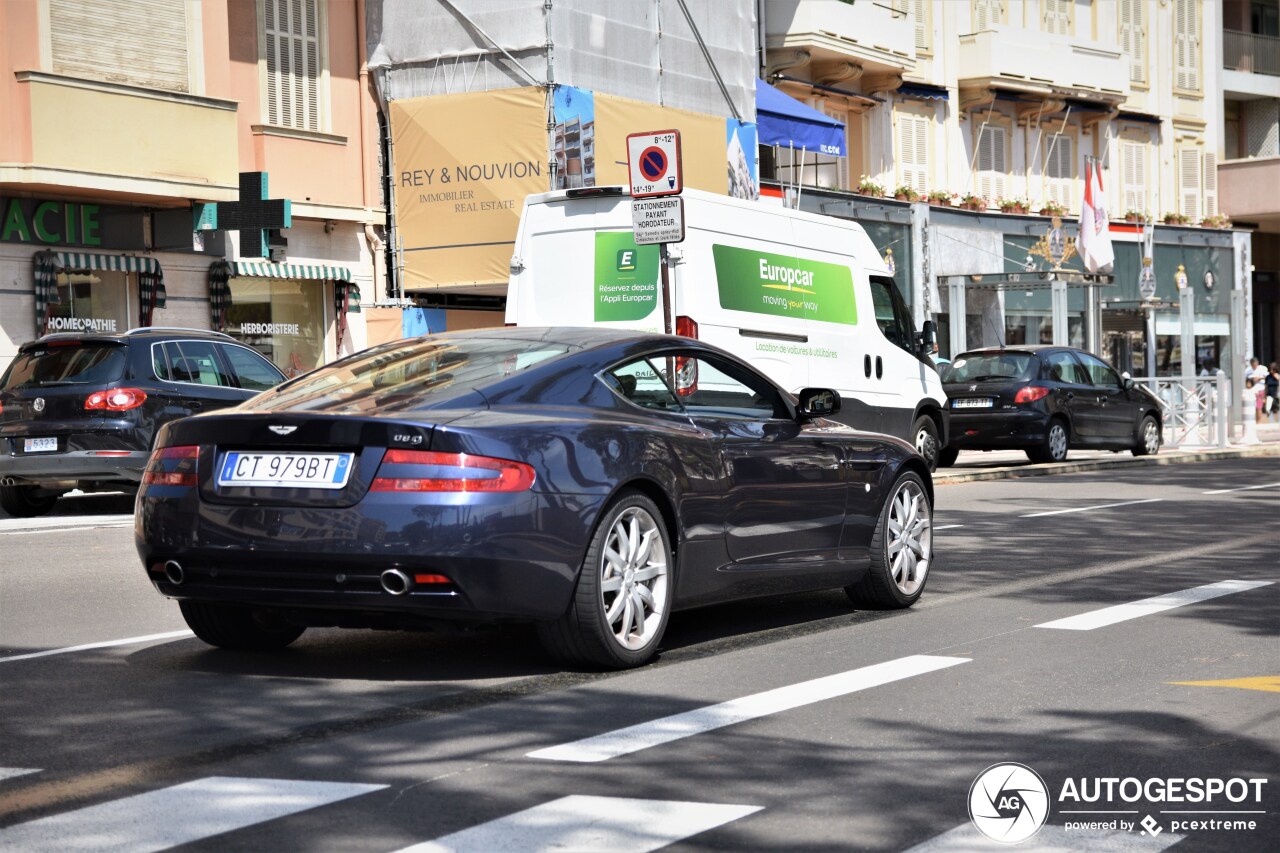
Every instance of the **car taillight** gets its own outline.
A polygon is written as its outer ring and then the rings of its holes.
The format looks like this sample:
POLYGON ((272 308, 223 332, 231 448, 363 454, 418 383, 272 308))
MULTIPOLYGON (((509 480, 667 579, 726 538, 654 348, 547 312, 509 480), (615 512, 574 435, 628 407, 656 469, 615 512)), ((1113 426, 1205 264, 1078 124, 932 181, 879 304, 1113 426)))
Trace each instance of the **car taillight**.
POLYGON ((370 487, 370 491, 413 492, 515 492, 528 490, 534 484, 535 470, 527 464, 503 459, 460 453, 390 449, 385 452, 378 474, 370 487), (414 466, 419 470, 388 471, 390 465, 414 466))
POLYGON ((699 331, 698 324, 688 316, 677 316, 675 326, 675 333, 678 335, 697 339, 699 331))
POLYGON ((143 485, 174 486, 194 487, 198 485, 198 468, 199 446, 172 446, 155 449, 144 471, 142 481, 143 485))
POLYGON ((96 392, 90 395, 84 403, 84 410, 98 410, 123 411, 135 408, 142 405, 148 397, 143 390, 135 388, 115 388, 109 390, 96 392))
POLYGON ((1026 386, 1018 390, 1015 397, 1014 403, 1030 403, 1042 399, 1050 393, 1050 388, 1039 386, 1026 386))

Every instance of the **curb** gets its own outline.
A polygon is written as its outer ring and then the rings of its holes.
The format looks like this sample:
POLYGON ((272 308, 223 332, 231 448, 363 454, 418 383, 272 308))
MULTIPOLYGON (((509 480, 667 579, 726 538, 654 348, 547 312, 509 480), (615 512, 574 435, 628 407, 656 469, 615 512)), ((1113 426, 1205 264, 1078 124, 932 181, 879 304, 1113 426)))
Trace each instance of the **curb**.
POLYGON ((1154 456, 1090 460, 1075 462, 1032 464, 968 471, 935 472, 933 478, 934 485, 945 485, 981 481, 1043 476, 1118 468, 1134 468, 1195 463, 1228 459, 1280 456, 1280 442, 1257 445, 1217 448, 1200 451, 1182 451, 1174 450, 1154 456))

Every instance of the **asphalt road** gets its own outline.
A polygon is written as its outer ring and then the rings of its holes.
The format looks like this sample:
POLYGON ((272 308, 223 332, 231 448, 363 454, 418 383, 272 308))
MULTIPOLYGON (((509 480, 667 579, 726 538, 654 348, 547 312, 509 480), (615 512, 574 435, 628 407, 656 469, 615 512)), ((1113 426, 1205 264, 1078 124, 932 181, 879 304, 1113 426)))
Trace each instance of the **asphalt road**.
POLYGON ((537 849, 558 845, 588 849, 984 850, 1009 848, 978 836, 968 817, 971 786, 990 765, 1016 761, 1039 774, 1046 793, 1018 784, 1022 806, 984 776, 978 808, 991 832, 1016 832, 1048 806, 1047 826, 1017 849, 1272 851, 1280 828, 1280 523, 1280 458, 1257 458, 941 486, 938 491, 936 566, 922 601, 908 613, 854 612, 840 592, 770 599, 677 613, 656 664, 624 674, 562 672, 544 660, 528 630, 436 635, 311 630, 289 650, 265 656, 214 651, 187 635, 176 607, 151 590, 134 555, 127 499, 96 496, 38 523, 0 518, 0 850, 270 850, 537 849), (1223 785, 1207 803, 1187 794, 1217 781, 1223 785))

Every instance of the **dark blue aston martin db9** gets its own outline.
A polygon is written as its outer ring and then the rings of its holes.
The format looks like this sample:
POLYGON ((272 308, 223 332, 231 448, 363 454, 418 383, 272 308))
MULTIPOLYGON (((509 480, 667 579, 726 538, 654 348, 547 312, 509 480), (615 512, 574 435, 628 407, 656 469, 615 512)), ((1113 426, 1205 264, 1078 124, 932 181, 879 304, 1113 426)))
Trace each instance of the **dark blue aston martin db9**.
POLYGON ((621 668, 642 664, 656 652, 672 610, 764 594, 843 587, 857 606, 907 608, 920 597, 932 562, 932 483, 926 464, 907 443, 826 420, 840 405, 830 389, 805 389, 796 400, 744 362, 696 340, 615 330, 518 328, 453 333, 406 340, 372 348, 265 392, 236 408, 180 420, 164 427, 145 473, 137 504, 136 539, 145 570, 159 593, 176 600, 195 635, 216 647, 254 649, 286 647, 309 626, 415 628, 453 620, 534 622, 549 652, 576 664, 621 668))

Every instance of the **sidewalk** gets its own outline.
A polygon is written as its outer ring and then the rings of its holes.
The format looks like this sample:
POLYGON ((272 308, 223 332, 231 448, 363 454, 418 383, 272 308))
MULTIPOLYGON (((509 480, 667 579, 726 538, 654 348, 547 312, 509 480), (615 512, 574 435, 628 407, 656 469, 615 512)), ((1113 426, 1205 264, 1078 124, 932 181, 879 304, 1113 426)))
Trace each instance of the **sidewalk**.
POLYGON ((1219 459, 1280 456, 1280 423, 1257 424, 1259 443, 1250 445, 1234 443, 1225 448, 1215 446, 1164 448, 1155 456, 1135 457, 1127 451, 1070 450, 1066 461, 1059 463, 1031 464, 1023 451, 962 451, 954 465, 947 469, 939 468, 934 474, 934 484, 941 485, 977 481, 1038 476, 1113 468, 1127 468, 1190 463, 1219 459))

